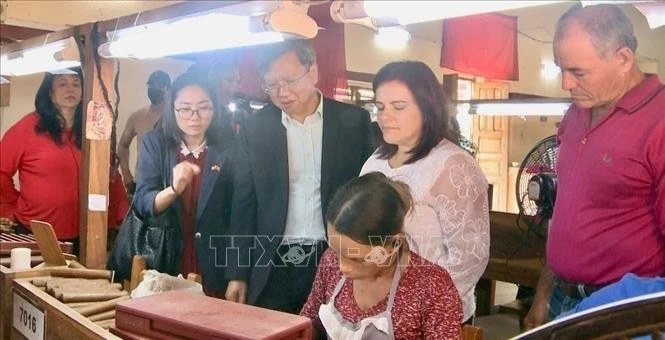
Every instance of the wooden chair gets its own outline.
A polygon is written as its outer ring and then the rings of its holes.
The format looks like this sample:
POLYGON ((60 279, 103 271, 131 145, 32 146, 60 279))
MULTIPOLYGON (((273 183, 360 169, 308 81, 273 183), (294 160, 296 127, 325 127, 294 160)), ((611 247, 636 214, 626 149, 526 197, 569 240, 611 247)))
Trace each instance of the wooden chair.
POLYGON ((483 331, 481 328, 469 325, 463 325, 462 330, 462 339, 465 340, 483 340, 483 331))
POLYGON ((519 335, 514 339, 523 340, 550 339, 626 339, 637 336, 650 335, 652 339, 663 339, 665 335, 665 291, 640 297, 621 301, 592 309, 551 322, 526 333, 519 335))

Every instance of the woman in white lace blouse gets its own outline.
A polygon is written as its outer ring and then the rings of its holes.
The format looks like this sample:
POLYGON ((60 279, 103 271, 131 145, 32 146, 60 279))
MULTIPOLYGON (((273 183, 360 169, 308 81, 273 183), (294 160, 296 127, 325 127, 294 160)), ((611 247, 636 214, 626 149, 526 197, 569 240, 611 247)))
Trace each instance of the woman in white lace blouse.
POLYGON ((435 75, 425 63, 414 61, 403 61, 386 64, 376 76, 373 82, 379 125, 383 134, 383 142, 362 168, 360 175, 378 170, 388 177, 410 185, 415 204, 405 223, 404 230, 408 236, 411 249, 423 257, 447 270, 452 277, 463 303, 464 320, 469 320, 475 312, 474 288, 485 269, 489 258, 489 219, 486 178, 472 156, 457 145, 457 134, 451 130, 448 114, 448 104, 435 75))

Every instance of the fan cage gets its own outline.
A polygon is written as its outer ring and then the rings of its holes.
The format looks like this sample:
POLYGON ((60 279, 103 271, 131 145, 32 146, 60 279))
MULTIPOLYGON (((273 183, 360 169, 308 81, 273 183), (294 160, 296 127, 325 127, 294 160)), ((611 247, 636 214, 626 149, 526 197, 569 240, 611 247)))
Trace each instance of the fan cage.
POLYGON ((530 216, 537 216, 537 207, 535 203, 528 198, 527 192, 528 182, 534 175, 545 172, 555 172, 555 167, 558 154, 558 147, 556 143, 556 135, 552 135, 538 142, 523 160, 518 171, 516 183, 516 198, 521 215, 530 216))

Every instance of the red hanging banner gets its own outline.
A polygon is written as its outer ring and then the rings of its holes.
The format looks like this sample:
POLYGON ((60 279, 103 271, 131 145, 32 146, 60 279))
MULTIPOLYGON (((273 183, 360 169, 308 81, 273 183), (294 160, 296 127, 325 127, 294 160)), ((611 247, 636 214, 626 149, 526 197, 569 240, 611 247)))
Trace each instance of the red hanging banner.
POLYGON ((503 80, 519 80, 517 37, 517 17, 494 13, 483 14, 443 20, 442 43, 440 66, 455 70, 459 72, 492 79, 503 80))
POLYGON ((317 53, 317 60, 319 75, 319 80, 317 86, 326 97, 331 98, 335 97, 336 92, 344 92, 348 87, 346 72, 345 51, 344 25, 333 21, 330 14, 330 9, 331 3, 310 6, 308 13, 317 23, 322 29, 319 30, 317 36, 311 41, 314 48, 317 53))

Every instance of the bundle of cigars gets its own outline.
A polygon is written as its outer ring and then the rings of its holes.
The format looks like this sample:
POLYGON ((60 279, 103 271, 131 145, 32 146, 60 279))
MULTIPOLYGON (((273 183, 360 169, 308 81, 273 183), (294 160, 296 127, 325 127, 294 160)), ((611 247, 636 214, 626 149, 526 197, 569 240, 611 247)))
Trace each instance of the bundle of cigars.
POLYGON ((122 285, 118 283, 111 283, 112 271, 80 268, 55 268, 50 271, 50 277, 38 277, 31 280, 33 285, 46 292, 102 328, 107 329, 114 325, 116 303, 130 298, 128 293, 122 289, 122 285))

